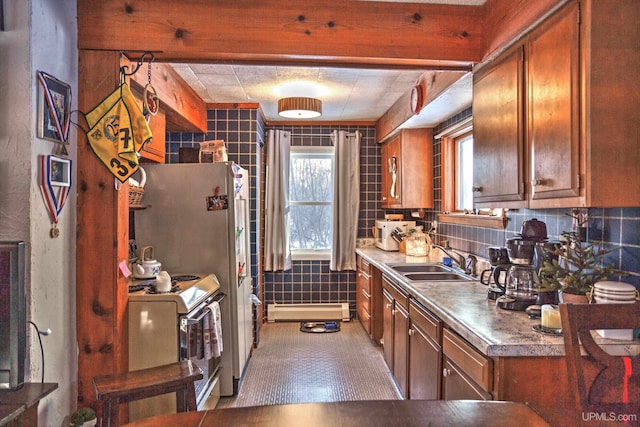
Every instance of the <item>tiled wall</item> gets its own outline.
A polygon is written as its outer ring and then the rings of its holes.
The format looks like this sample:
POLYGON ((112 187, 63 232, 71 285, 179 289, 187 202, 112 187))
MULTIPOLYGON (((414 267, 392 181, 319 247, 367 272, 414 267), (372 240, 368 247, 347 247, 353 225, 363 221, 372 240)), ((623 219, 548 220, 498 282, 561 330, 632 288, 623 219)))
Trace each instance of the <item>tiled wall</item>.
MULTIPOLYGON (((329 270, 329 261, 293 261, 292 271, 265 272, 264 285, 264 303, 324 303, 349 302, 352 312, 355 310, 355 271, 334 272, 329 270)), ((359 131, 362 135, 360 147, 361 159, 361 190, 359 234, 372 226, 381 206, 374 201, 379 199, 380 153, 375 141, 375 128, 362 126, 337 126, 324 125, 320 126, 280 126, 272 128, 290 131, 292 135, 292 146, 331 146, 330 133, 334 130, 344 130, 350 132, 359 131)))
MULTIPOLYGON (((607 249, 614 250, 604 258, 607 264, 613 263, 617 268, 628 273, 622 280, 640 288, 640 207, 636 208, 592 208, 588 210, 590 220, 587 237, 590 241, 603 242, 607 249)), ((486 257, 488 246, 503 246, 505 241, 520 232, 523 221, 534 218, 546 222, 549 239, 558 239, 562 231, 568 231, 572 229, 571 209, 543 209, 539 210, 521 209, 507 211, 508 222, 506 230, 500 230, 478 227, 448 224, 441 224, 439 228, 440 237, 448 239, 453 248, 486 257)), ((440 141, 436 139, 434 147, 434 175, 436 184, 435 201, 435 208, 440 210, 442 198, 440 191, 441 172, 440 167, 440 141)), ((470 108, 434 128, 434 135, 472 114, 470 108)))

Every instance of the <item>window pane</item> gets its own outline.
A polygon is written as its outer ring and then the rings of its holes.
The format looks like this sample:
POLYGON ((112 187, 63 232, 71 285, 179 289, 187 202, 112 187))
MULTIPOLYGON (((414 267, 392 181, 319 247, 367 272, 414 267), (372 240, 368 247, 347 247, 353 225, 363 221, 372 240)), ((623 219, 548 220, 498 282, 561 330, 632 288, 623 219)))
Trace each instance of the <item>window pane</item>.
POLYGON ((333 152, 327 152, 327 147, 317 147, 319 151, 314 151, 312 147, 307 147, 301 151, 291 151, 289 198, 290 206, 289 214, 290 222, 290 245, 292 250, 330 250, 332 239, 333 162, 333 152))
POLYGON ((322 205, 294 205, 290 206, 290 244, 292 250, 301 249, 309 249, 314 250, 331 249, 331 243, 332 225, 331 216, 332 208, 330 204, 322 205))
POLYGON ((457 146, 457 167, 456 210, 473 210, 473 193, 472 189, 473 183, 473 137, 469 136, 458 141, 457 146))
POLYGON ((311 201, 322 202, 330 202, 332 199, 332 159, 327 156, 318 156, 310 155, 292 154, 291 159, 290 184, 290 192, 289 196, 291 201, 298 201, 307 202, 311 201))

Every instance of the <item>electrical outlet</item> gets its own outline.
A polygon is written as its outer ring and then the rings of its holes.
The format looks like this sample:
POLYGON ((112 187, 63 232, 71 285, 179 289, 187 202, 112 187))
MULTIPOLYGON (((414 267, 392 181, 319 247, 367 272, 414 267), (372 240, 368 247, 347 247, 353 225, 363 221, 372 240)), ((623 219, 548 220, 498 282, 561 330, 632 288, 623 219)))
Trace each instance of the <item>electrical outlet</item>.
POLYGON ((433 233, 437 233, 438 225, 438 221, 434 220, 432 223, 432 229, 433 233))

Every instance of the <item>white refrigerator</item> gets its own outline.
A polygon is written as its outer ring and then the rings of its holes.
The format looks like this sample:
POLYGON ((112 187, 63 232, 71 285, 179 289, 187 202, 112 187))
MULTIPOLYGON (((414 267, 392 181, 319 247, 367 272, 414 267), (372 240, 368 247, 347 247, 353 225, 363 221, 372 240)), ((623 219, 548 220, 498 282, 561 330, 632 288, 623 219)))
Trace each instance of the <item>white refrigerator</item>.
POLYGON ((253 287, 250 264, 250 228, 248 171, 231 162, 212 163, 188 163, 143 165, 147 178, 142 204, 148 208, 135 212, 134 232, 138 247, 153 246, 155 257, 170 274, 214 273, 221 284, 221 289, 227 296, 221 303, 223 346, 221 361, 220 396, 230 396, 237 393, 253 341, 252 300, 253 287))

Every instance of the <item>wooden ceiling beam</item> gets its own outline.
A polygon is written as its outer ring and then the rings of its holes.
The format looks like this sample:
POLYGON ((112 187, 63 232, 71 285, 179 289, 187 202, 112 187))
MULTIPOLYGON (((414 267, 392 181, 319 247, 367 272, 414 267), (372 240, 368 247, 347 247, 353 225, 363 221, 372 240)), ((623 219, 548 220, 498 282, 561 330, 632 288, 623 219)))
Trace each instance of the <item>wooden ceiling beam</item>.
POLYGON ((157 60, 175 62, 206 61, 296 61, 319 64, 359 64, 377 66, 418 64, 424 68, 467 69, 482 58, 482 7, 403 3, 365 2, 337 0, 301 0, 286 2, 279 0, 212 2, 208 0, 191 0, 185 3, 168 0, 106 0, 100 1, 78 0, 78 40, 80 49, 139 51, 154 51, 157 60))

